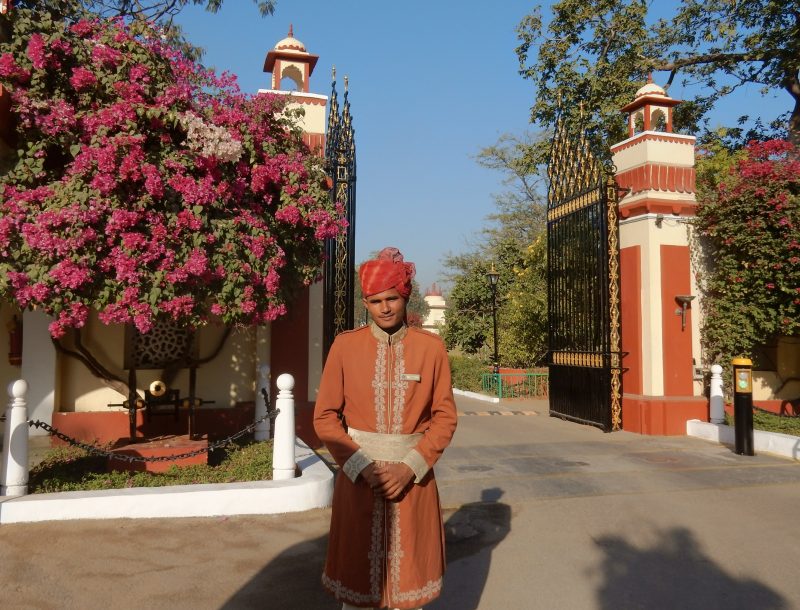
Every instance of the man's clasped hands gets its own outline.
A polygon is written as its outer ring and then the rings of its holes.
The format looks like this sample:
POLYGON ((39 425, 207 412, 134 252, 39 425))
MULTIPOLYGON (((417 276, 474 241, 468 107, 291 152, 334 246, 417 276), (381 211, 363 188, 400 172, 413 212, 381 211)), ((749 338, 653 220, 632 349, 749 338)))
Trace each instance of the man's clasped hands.
POLYGON ((411 482, 414 476, 413 470, 405 463, 399 462, 378 465, 374 463, 370 464, 363 469, 361 474, 366 482, 373 490, 377 494, 391 501, 397 500, 401 498, 405 490, 411 482))

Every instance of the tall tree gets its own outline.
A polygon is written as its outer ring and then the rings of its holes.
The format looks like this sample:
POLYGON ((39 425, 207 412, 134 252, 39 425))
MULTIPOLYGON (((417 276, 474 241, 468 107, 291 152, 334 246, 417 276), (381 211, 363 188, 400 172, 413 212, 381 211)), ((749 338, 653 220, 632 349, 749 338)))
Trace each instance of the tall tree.
MULTIPOLYGON (((528 248, 541 236, 545 221, 544 174, 532 151, 545 139, 540 135, 527 132, 520 135, 504 134, 493 144, 482 149, 475 158, 481 166, 501 172, 504 190, 494 195, 495 212, 487 216, 487 224, 480 234, 479 241, 470 252, 447 256, 444 262, 452 287, 447 299, 448 305, 442 335, 449 348, 487 357, 493 353, 492 294, 486 275, 493 264, 499 275, 496 291, 498 308, 499 348, 504 363, 526 365, 537 358, 528 348, 533 342, 517 340, 528 334, 528 326, 539 324, 521 315, 506 315, 506 302, 519 303, 526 289, 533 289, 534 283, 527 269, 535 267, 533 260, 537 256, 528 248)), ((546 313, 546 301, 531 293, 529 302, 534 308, 543 304, 546 313)), ((532 350, 538 353, 538 346, 532 350)))
POLYGON ((497 244, 508 238, 514 239, 523 248, 532 243, 543 229, 546 221, 546 189, 544 173, 536 163, 536 159, 533 153, 535 144, 543 139, 538 135, 527 131, 520 135, 506 133, 500 136, 496 143, 482 149, 475 158, 478 164, 501 174, 503 190, 492 195, 497 211, 487 216, 489 223, 483 230, 483 235, 488 245, 497 244))
MULTIPOLYGON (((698 87, 698 93, 676 109, 675 123, 681 129, 696 133, 718 100, 745 84, 761 85, 764 91, 784 90, 790 95, 788 130, 792 141, 800 141, 800 9, 797 0, 681 0, 670 17, 656 18, 652 11, 657 5, 646 0, 604 0, 597 2, 562 0, 551 5, 552 17, 545 25, 539 6, 520 23, 518 30, 521 43, 517 49, 521 74, 534 82, 538 94, 530 113, 534 124, 544 127, 552 125, 560 111, 568 117, 580 117, 601 154, 607 154, 607 143, 621 140, 627 135, 619 108, 630 101, 649 73, 660 71, 667 73, 667 89, 677 78, 698 87)), ((544 147, 537 150, 544 159, 544 147)))
POLYGON ((547 303, 547 241, 545 232, 541 232, 535 240, 523 252, 522 260, 514 269, 514 278, 507 291, 504 305, 499 312, 499 337, 498 342, 504 358, 503 363, 508 366, 528 368, 540 365, 547 353, 548 332, 547 303))

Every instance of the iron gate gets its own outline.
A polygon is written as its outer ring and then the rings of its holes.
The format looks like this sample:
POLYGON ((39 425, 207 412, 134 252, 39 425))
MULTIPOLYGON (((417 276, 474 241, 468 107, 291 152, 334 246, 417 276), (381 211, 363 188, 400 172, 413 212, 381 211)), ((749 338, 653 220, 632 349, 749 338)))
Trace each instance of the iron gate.
POLYGON ((550 415, 599 427, 606 431, 618 430, 621 425, 621 394, 617 190, 611 172, 606 171, 590 149, 589 142, 584 133, 572 134, 566 121, 560 120, 553 140, 548 171, 549 182, 547 227, 548 247, 548 295, 550 415))
POLYGON ((341 203, 348 226, 344 233, 326 241, 326 256, 324 278, 324 310, 323 349, 325 358, 335 337, 342 331, 352 329, 354 325, 355 237, 356 203, 356 167, 355 140, 348 94, 348 78, 344 78, 345 88, 343 107, 339 109, 334 71, 330 104, 325 155, 328 174, 332 180, 331 196, 335 202, 341 203))

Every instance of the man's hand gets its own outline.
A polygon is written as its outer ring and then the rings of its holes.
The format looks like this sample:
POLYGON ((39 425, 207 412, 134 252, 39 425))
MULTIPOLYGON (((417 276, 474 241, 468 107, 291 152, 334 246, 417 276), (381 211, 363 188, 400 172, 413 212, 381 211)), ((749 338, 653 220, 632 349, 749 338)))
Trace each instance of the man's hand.
POLYGON ((377 482, 377 486, 372 486, 374 490, 388 500, 393 501, 399 499, 414 478, 414 471, 406 464, 401 462, 399 463, 392 463, 381 466, 374 467, 371 474, 377 482))
POLYGON ((378 489, 380 482, 375 473, 377 467, 374 462, 368 465, 361 471, 361 475, 369 486, 374 490, 378 489))

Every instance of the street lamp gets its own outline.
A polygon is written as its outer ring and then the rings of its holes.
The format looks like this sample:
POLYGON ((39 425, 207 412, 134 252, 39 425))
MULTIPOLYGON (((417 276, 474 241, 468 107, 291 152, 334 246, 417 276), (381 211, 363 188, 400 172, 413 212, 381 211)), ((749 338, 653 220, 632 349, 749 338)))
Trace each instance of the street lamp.
POLYGON ((492 293, 492 307, 493 321, 494 343, 493 370, 495 374, 499 373, 498 339, 497 326, 497 320, 496 311, 497 313, 496 297, 497 283, 499 279, 499 273, 495 272, 494 263, 493 263, 490 271, 485 274, 489 282, 492 293))

